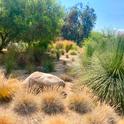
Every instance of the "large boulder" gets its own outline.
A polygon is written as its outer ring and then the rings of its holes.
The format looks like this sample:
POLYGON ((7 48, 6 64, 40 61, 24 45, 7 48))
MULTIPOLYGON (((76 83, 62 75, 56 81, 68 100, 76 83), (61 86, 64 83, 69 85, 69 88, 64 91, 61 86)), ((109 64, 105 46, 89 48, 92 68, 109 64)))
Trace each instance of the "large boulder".
POLYGON ((35 72, 33 73, 28 77, 24 80, 23 84, 24 84, 29 87, 38 86, 40 88, 46 87, 49 86, 55 86, 53 85, 65 87, 65 85, 64 81, 56 76, 55 76, 51 74, 44 73, 40 72, 35 72))

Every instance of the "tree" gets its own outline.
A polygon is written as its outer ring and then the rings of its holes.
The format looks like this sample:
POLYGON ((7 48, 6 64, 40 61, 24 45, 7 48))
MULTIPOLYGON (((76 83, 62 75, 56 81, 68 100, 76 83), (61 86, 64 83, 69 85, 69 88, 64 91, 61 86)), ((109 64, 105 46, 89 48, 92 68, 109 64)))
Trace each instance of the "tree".
POLYGON ((90 6, 85 6, 84 8, 82 3, 78 3, 80 4, 76 4, 74 7, 73 6, 70 10, 67 15, 65 19, 65 22, 62 28, 62 35, 65 39, 72 40, 73 40, 77 42, 77 44, 81 44, 79 43, 85 38, 87 38, 95 24, 96 19, 96 15, 94 9, 89 7, 90 6))
POLYGON ((47 47, 48 42, 49 42, 55 38, 59 34, 62 23, 63 12, 63 8, 55 1, 57 0, 0 0, 0 50, 1 50, 5 47, 6 47, 9 42, 14 42, 23 41, 31 43, 35 41, 39 41, 37 42, 47 47))
POLYGON ((24 1, 22 3, 22 0, 21 1, 13 0, 1 0, 0 3, 0 9, 1 7, 0 14, 0 51, 5 47, 6 47, 9 42, 11 41, 15 41, 17 38, 21 33, 24 27, 23 23, 24 17, 23 17, 25 12, 24 12, 23 8, 24 10, 24 5, 22 4, 24 1))
POLYGON ((29 24, 28 24, 30 27, 25 34, 23 38, 25 39, 23 40, 30 42, 34 41, 38 41, 41 46, 43 46, 47 47, 48 43, 59 35, 61 27, 63 23, 63 16, 64 12, 62 7, 55 1, 57 0, 35 0, 37 1, 30 0, 30 4, 28 6, 29 15, 30 15, 28 19, 29 24), (31 12, 33 13, 30 13, 31 12))

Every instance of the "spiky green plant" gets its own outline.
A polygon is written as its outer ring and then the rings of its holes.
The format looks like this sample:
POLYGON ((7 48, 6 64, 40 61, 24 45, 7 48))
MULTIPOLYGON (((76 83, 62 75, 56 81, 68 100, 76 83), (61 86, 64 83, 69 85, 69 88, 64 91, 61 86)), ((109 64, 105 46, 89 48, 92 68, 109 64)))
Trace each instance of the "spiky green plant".
POLYGON ((106 47, 103 47, 104 51, 105 52, 102 52, 99 50, 96 51, 90 60, 91 60, 90 64, 84 69, 86 73, 84 74, 86 74, 83 81, 84 81, 86 85, 87 85, 94 90, 94 91, 99 97, 102 101, 106 101, 113 105, 116 105, 120 112, 124 114, 124 38, 123 36, 119 36, 114 39, 109 41, 108 42, 106 47))

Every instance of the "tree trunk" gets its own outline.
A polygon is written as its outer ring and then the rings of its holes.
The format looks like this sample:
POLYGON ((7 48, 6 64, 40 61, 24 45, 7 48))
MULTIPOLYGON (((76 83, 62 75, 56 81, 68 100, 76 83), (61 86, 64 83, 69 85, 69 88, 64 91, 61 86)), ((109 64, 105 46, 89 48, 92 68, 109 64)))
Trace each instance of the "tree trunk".
POLYGON ((0 38, 1 42, 0 49, 0 53, 3 53, 2 50, 5 46, 6 48, 6 46, 9 42, 8 38, 7 40, 8 34, 9 33, 4 33, 4 35, 1 31, 0 33, 0 38))

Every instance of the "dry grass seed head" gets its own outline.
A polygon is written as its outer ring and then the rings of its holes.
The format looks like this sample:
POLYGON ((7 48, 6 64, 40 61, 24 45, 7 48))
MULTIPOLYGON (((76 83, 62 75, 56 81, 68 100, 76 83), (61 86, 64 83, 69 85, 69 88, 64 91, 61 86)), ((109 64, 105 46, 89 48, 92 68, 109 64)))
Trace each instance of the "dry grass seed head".
POLYGON ((40 100, 39 99, 36 95, 29 93, 24 90, 20 90, 16 95, 13 102, 13 109, 15 113, 21 116, 30 116, 36 114, 39 110, 39 104, 40 100))
POLYGON ((69 109, 76 112, 81 114, 85 114, 92 111, 92 107, 93 107, 92 101, 87 95, 79 93, 75 93, 77 94, 70 95, 68 98, 67 102, 69 109))
POLYGON ((49 90, 51 91, 43 92, 41 95, 41 110, 45 113, 49 115, 61 113, 63 113, 65 109, 65 106, 64 106, 62 98, 61 98, 59 93, 56 91, 55 91, 49 90))

